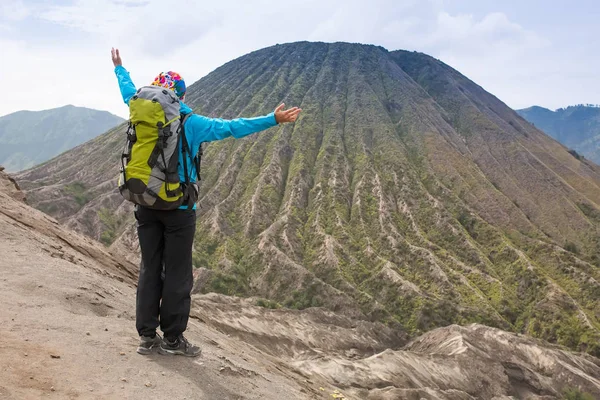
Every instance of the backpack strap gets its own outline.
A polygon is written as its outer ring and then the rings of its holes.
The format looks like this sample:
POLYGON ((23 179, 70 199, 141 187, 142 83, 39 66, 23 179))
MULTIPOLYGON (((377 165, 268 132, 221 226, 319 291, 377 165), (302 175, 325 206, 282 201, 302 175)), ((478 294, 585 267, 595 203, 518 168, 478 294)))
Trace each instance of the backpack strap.
POLYGON ((128 123, 128 127, 126 133, 127 138, 124 149, 121 156, 121 170, 123 181, 122 183, 123 187, 127 188, 127 183, 126 166, 125 162, 129 163, 131 160, 131 153, 133 145, 137 140, 135 131, 135 127, 129 119, 128 123))
POLYGON ((199 148, 198 153, 194 156, 194 161, 196 172, 197 181, 199 182, 201 179, 200 169, 201 165, 201 160, 203 153, 203 142, 201 142, 199 148))
POLYGON ((189 114, 181 114, 180 132, 179 137, 182 142, 182 155, 184 171, 185 183, 184 182, 185 187, 184 192, 187 197, 187 203, 188 209, 192 209, 194 205, 195 201, 193 198, 191 191, 195 191, 192 185, 190 180, 187 161, 189 156, 191 162, 193 161, 189 145, 186 136, 185 132, 184 125, 188 118, 191 113, 189 114))

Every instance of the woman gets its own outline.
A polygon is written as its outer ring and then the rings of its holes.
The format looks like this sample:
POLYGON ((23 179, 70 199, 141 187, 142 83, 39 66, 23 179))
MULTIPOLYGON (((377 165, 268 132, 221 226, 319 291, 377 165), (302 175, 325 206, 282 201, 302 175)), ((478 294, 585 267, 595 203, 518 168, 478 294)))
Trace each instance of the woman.
MULTIPOLYGON (((156 210, 136 205, 135 214, 142 258, 138 283, 136 306, 136 327, 141 339, 137 352, 141 354, 150 354, 153 347, 159 347, 159 353, 197 357, 201 352, 200 348, 190 343, 182 334, 187 329, 191 300, 190 294, 193 285, 192 264, 192 248, 196 226, 195 203, 192 209, 186 205, 174 210, 156 210), (164 335, 164 340, 155 331, 159 325, 164 335), (160 278, 164 263, 164 279, 160 278)), ((283 103, 268 115, 254 118, 240 118, 232 120, 214 119, 195 114, 184 102, 186 90, 185 82, 179 74, 169 71, 158 75, 151 85, 160 86, 173 91, 180 100, 180 114, 190 115, 184 120, 184 131, 191 154, 197 154, 202 143, 224 139, 230 137, 241 138, 283 123, 294 122, 302 110, 296 107, 286 110, 283 103)), ((137 90, 127 70, 123 67, 119 50, 112 48, 111 55, 123 100, 127 106, 137 90)), ((196 176, 196 167, 193 162, 187 162, 187 176, 193 182, 196 176)), ((183 183, 186 176, 180 148, 179 153, 179 176, 183 183)))

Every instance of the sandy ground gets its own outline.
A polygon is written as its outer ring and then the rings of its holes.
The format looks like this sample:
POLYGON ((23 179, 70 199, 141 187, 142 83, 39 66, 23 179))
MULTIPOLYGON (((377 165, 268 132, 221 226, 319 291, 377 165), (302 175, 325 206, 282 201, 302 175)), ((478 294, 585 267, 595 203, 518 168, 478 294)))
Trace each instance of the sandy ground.
POLYGON ((319 398, 325 396, 316 383, 310 384, 281 364, 218 331, 191 319, 187 337, 203 347, 203 355, 195 359, 159 355, 141 356, 135 352, 138 341, 134 323, 135 288, 132 273, 118 265, 92 243, 82 238, 80 243, 73 237, 59 238, 68 235, 49 218, 23 206, 11 203, 0 193, 0 307, 0 399, 66 398, 89 399, 135 399, 160 398, 189 399, 279 399, 319 398))

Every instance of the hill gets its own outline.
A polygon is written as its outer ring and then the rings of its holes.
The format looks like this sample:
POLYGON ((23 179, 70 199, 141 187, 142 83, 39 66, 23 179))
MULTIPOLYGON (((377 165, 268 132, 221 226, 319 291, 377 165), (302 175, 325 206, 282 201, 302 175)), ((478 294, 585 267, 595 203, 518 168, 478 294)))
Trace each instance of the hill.
POLYGON ((48 160, 57 155, 91 139, 122 122, 123 119, 107 112, 69 105, 58 108, 41 111, 20 111, 0 117, 0 163, 9 171, 14 172, 29 168, 48 160))
POLYGON ((540 129, 577 153, 584 156, 600 165, 600 108, 592 106, 577 105, 552 111, 542 107, 535 106, 517 111, 520 115, 540 129))
MULTIPOLYGON (((600 321, 600 166, 573 156, 567 149, 526 122, 509 107, 452 68, 427 55, 356 44, 300 43, 269 47, 231 61, 189 87, 186 101, 200 114, 229 118, 267 113, 281 101, 304 108, 302 116, 294 125, 278 127, 244 139, 211 143, 206 147, 194 258, 200 291, 259 298, 262 306, 298 309, 321 306, 347 317, 369 321, 379 321, 415 337, 434 328, 454 324, 478 323, 526 334, 599 355, 600 321)), ((124 131, 121 126, 41 166, 16 176, 32 204, 75 229, 102 241, 135 260, 137 253, 131 210, 116 191, 115 184, 124 131)))
POLYGON ((207 400, 336 399, 405 400, 420 398, 446 400, 519 398, 536 399, 560 399, 565 395, 600 397, 600 361, 588 356, 575 354, 539 341, 479 325, 451 326, 432 331, 405 345, 405 334, 379 323, 352 319, 316 307, 302 311, 264 308, 254 305, 254 299, 243 299, 214 294, 192 296, 192 316, 186 335, 203 347, 203 355, 197 359, 157 355, 141 356, 135 353, 137 341, 134 325, 135 266, 108 252, 100 244, 60 226, 55 220, 23 203, 23 195, 5 173, 0 171, 0 295, 3 311, 0 315, 0 398, 10 400, 35 398, 124 399, 170 398, 207 400))

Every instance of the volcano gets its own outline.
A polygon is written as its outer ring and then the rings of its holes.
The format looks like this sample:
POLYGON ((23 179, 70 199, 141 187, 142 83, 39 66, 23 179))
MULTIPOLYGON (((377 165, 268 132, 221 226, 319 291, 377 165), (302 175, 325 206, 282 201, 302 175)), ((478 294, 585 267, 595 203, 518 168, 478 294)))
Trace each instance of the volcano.
MULTIPOLYGON (((271 308, 297 308, 322 307, 354 319, 382 322, 414 336, 443 325, 477 323, 536 337, 600 356, 600 167, 584 159, 574 157, 569 150, 531 125, 498 99, 444 63, 425 54, 358 44, 301 42, 270 47, 245 55, 220 67, 188 88, 186 101, 198 114, 222 118, 249 117, 270 112, 281 102, 304 109, 298 121, 238 140, 232 139, 206 144, 202 167, 202 183, 194 257, 198 277, 195 290, 255 298, 258 304, 271 308)), ((131 207, 116 191, 116 179, 125 129, 123 125, 16 177, 31 204, 78 231, 100 240, 133 261, 138 257, 131 207)))

